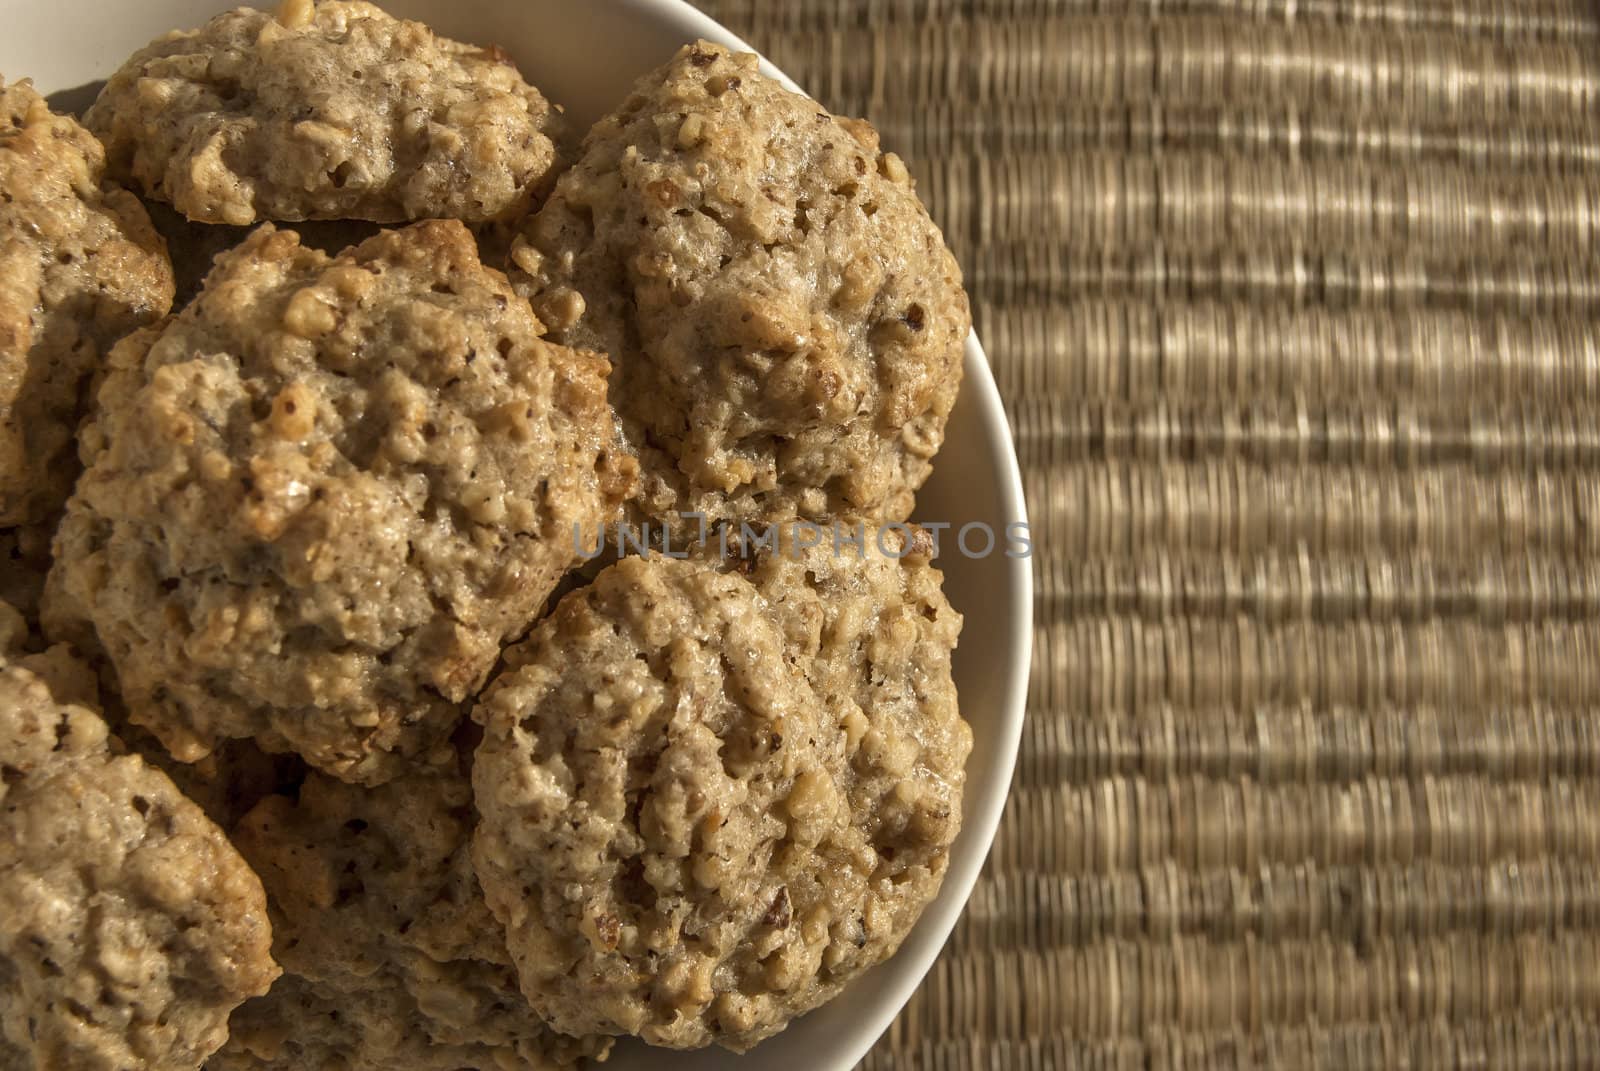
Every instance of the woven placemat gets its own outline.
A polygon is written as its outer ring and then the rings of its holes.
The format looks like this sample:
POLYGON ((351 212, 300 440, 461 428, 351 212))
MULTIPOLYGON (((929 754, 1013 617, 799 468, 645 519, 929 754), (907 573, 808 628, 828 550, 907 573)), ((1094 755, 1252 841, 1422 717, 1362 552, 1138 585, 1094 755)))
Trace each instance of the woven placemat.
POLYGON ((966 271, 977 320, 1014 425, 1034 524, 1038 608, 1030 710, 1015 785, 994 851, 961 924, 919 993, 863 1065, 869 1069, 1595 1066, 1600 1060, 1600 181, 1600 8, 1590 0, 723 0, 703 3, 836 111, 869 116, 908 161, 966 271))

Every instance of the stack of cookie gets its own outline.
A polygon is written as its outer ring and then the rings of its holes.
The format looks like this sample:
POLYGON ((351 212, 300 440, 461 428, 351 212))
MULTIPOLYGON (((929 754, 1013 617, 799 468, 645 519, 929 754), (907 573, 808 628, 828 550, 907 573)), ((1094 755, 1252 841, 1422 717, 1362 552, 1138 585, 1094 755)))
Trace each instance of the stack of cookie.
POLYGON ((837 118, 759 74, 755 60, 703 43, 685 48, 573 147, 554 107, 495 49, 461 45, 360 2, 290 0, 272 14, 242 8, 150 44, 113 76, 82 124, 52 113, 24 81, 0 91, 0 600, 0 973, 0 1067, 421 1069, 570 1067, 630 1034, 660 1046, 750 1048, 894 952, 939 886, 959 820, 969 732, 957 709, 950 659, 959 631, 925 534, 907 523, 957 393, 969 314, 958 270, 899 161, 865 124, 837 118))

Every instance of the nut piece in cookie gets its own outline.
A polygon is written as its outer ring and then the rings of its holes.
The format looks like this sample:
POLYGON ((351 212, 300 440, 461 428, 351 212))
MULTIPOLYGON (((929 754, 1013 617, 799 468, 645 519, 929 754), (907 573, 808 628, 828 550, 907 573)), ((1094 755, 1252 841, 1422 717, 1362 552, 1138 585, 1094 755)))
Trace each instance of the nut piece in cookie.
POLYGON ((370 3, 331 0, 318 4, 295 0, 274 14, 243 7, 217 16, 197 30, 172 32, 136 53, 109 81, 84 121, 105 141, 114 173, 196 221, 245 225, 262 220, 353 219, 393 222, 438 217, 480 221, 518 216, 545 189, 557 162, 558 112, 497 52, 441 38, 420 23, 396 19, 370 3))
POLYGON ((628 101, 588 133, 579 158, 512 247, 513 280, 559 339, 608 352, 615 364, 612 398, 642 459, 641 512, 658 519, 689 511, 737 521, 794 515, 814 519, 849 514, 882 521, 905 518, 943 440, 945 423, 959 389, 970 314, 959 270, 896 156, 880 152, 876 133, 864 122, 839 119, 759 73, 753 55, 736 55, 702 41, 640 81, 628 101))
POLYGON ((87 465, 57 537, 44 614, 53 636, 90 630, 114 668, 131 720, 151 730, 181 762, 198 761, 224 738, 253 737, 267 751, 299 753, 309 764, 347 780, 380 783, 445 741, 508 641, 524 632, 576 554, 574 525, 588 530, 611 516, 627 492, 630 470, 614 464, 615 431, 605 399, 606 358, 544 342, 537 319, 497 272, 481 267, 472 237, 458 221, 435 221, 381 234, 334 259, 302 246, 295 234, 264 227, 218 262, 201 294, 178 316, 119 345, 82 444, 87 465))
POLYGON ((270 955, 270 936, 262 885, 222 834, 165 776, 134 756, 112 756, 106 724, 86 708, 58 703, 42 680, 23 668, 0 661, 0 878, 0 1067, 100 1071, 195 1069, 226 1040, 228 1013, 247 998, 265 992, 279 972, 270 955))
POLYGON ((54 114, 28 81, 7 85, 0 79, 0 543, 16 540, 3 529, 45 521, 61 508, 78 470, 73 440, 91 379, 111 345, 125 334, 168 313, 173 297, 173 277, 164 246, 134 195, 104 183, 104 152, 94 137, 73 119, 54 114))
POLYGON ((560 1030, 636 1033, 653 1044, 686 1049, 716 1043, 741 1052, 836 994, 851 978, 893 953, 940 883, 958 819, 969 732, 956 714, 947 661, 957 619, 934 586, 908 599, 921 580, 862 574, 809 586, 802 573, 772 584, 779 603, 721 562, 630 557, 571 595, 507 656, 508 670, 487 690, 474 715, 486 727, 473 772, 481 818, 473 858, 491 907, 504 925, 525 995, 560 1030), (937 634, 905 619, 911 609, 925 625, 924 608, 944 617, 937 634), (842 593, 846 609, 831 621, 815 603, 842 593), (880 683, 871 658, 892 658, 880 683), (917 713, 930 724, 906 724, 917 713))
POLYGON ((525 1067, 564 1068, 609 1050, 610 1038, 569 1039, 551 1031, 520 995, 502 931, 485 904, 467 852, 474 818, 470 783, 453 761, 370 790, 311 773, 294 797, 270 795, 245 816, 233 834, 240 850, 261 875, 271 904, 275 949, 288 974, 267 994, 236 1011, 229 1044, 214 1064, 222 1068, 290 1068, 336 1066, 357 1071, 525 1067))

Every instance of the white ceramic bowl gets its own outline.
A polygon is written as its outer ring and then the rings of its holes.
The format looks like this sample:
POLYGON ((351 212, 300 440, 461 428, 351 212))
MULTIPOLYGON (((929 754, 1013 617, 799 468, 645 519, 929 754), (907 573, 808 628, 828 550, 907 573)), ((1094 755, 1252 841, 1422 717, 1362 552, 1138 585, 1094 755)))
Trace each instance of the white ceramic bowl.
MULTIPOLYGON (((942 542, 948 596, 966 618, 954 669, 963 712, 973 727, 975 742, 968 769, 964 823, 942 891, 895 957, 855 982, 841 998, 802 1019, 743 1058, 718 1050, 674 1054, 636 1044, 621 1045, 607 1068, 682 1071, 760 1067, 766 1071, 845 1071, 855 1064, 890 1023, 934 961, 961 912, 988 852, 1008 791, 1021 728, 1031 649, 1031 563, 999 553, 974 559, 960 554, 948 532, 942 542)), ((507 48, 529 80, 566 109, 580 129, 623 100, 633 81, 699 37, 744 50, 745 43, 682 0, 390 0, 385 6, 396 14, 423 20, 450 37, 507 48)), ((198 25, 228 5, 228 0, 141 0, 137 3, 107 3, 103 0, 2 0, 7 33, 0 35, 0 73, 8 79, 32 77, 41 90, 81 107, 85 96, 62 93, 107 77, 134 50, 165 30, 198 25)), ((1021 483, 1005 413, 976 335, 966 342, 965 382, 932 478, 919 497, 918 519, 962 525, 981 521, 1003 535, 1006 525, 1026 522, 1021 483)))

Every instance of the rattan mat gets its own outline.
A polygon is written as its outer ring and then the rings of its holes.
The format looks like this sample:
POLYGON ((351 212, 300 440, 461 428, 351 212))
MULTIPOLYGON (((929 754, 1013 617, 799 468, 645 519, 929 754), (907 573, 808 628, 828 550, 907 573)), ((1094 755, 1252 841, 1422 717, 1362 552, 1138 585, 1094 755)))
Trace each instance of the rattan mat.
POLYGON ((1600 1065, 1600 224, 1600 3, 1567 0, 722 0, 703 4, 838 112, 870 116, 907 160, 965 268, 978 322, 1013 421, 1034 523, 1038 601, 1030 714, 1006 820, 968 911, 928 981, 863 1066, 922 1070, 1200 1067, 1575 1067, 1600 1065))

